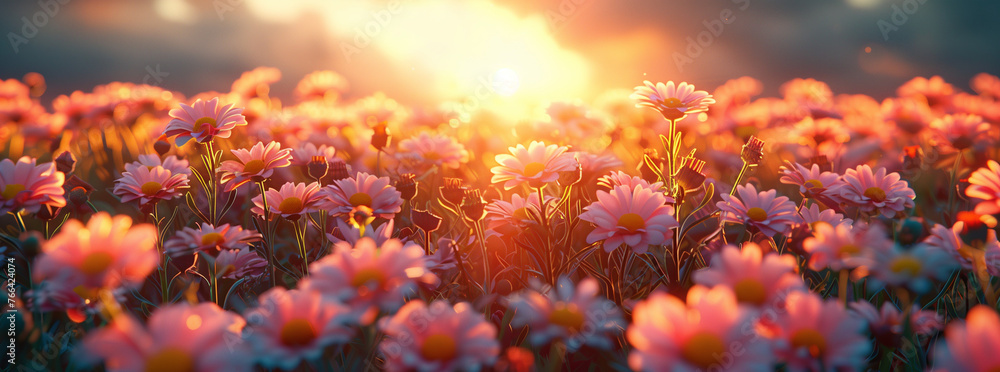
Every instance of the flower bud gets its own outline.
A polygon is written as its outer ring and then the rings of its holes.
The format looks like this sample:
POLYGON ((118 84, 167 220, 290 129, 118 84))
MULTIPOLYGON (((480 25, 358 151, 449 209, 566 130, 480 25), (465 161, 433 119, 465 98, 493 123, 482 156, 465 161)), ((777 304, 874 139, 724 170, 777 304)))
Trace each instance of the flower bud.
POLYGON ((417 192, 417 182, 413 173, 407 173, 400 176, 400 179, 395 182, 395 187, 401 194, 401 198, 406 201, 412 200, 415 196, 417 192))
POLYGON ((69 151, 64 151, 56 158, 54 162, 57 170, 67 175, 73 172, 75 168, 76 160, 75 156, 69 151))
POLYGON ((336 181, 348 178, 351 178, 346 164, 343 160, 337 159, 330 163, 328 171, 333 180, 336 181))
POLYGON ((456 178, 444 178, 444 186, 440 186, 440 192, 443 199, 453 205, 459 205, 465 196, 466 189, 468 188, 463 186, 463 180, 456 178))
POLYGON ((309 176, 314 179, 318 181, 325 177, 329 171, 330 165, 324 156, 313 156, 310 161, 306 165, 306 169, 309 176))
POLYGON ((486 203, 483 199, 479 190, 472 189, 467 191, 462 203, 461 208, 466 219, 473 223, 481 220, 485 215, 485 209, 486 203))
POLYGON ((374 133, 372 136, 371 143, 373 147, 379 151, 382 151, 389 143, 390 139, 390 135, 389 131, 387 127, 387 123, 383 121, 378 124, 374 127, 374 133))
POLYGON ((763 156, 763 151, 764 141, 761 140, 754 136, 750 136, 747 142, 743 147, 741 154, 741 159, 748 164, 753 165, 759 164, 763 156))
POLYGON ((425 232, 429 233, 438 229, 442 221, 442 218, 434 214, 428 210, 424 210, 412 209, 410 213, 411 222, 416 226, 425 232))

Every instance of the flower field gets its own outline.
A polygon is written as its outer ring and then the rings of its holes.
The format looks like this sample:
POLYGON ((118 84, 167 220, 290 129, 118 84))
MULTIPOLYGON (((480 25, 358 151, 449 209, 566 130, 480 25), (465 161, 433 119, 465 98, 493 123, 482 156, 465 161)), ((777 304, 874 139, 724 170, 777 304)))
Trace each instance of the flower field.
POLYGON ((996 232, 1000 201, 1000 77, 982 73, 963 83, 915 76, 889 97, 835 93, 822 81, 803 78, 781 83, 778 97, 763 96, 765 82, 745 76, 712 88, 680 82, 636 82, 634 90, 611 90, 592 101, 550 102, 535 119, 518 121, 450 106, 407 106, 382 93, 362 96, 350 94, 351 77, 327 70, 291 78, 272 67, 245 72, 226 92, 178 92, 154 86, 114 82, 66 95, 47 96, 45 78, 38 74, 0 81, 0 241, 7 295, 8 370, 206 371, 475 370, 522 371, 861 371, 1000 371, 1000 246, 996 232), (290 96, 272 96, 270 87, 283 78, 301 79, 290 96))

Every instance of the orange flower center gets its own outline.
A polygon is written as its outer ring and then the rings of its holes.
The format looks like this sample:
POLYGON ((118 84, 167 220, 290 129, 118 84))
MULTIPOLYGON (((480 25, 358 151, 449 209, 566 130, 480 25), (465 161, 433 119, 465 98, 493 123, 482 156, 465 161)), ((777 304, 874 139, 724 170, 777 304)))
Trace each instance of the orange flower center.
POLYGON ((376 268, 366 268, 358 271, 354 276, 351 283, 354 287, 360 287, 372 284, 376 287, 380 287, 384 285, 386 281, 386 276, 382 271, 376 268))
POLYGON ((663 105, 669 108, 674 108, 674 109, 678 108, 683 107, 683 103, 680 99, 673 97, 669 98, 668 98, 663 101, 663 105))
POLYGON ((8 200, 14 199, 18 194, 26 189, 25 185, 19 184, 9 184, 4 187, 2 194, 3 199, 8 200))
POLYGON ((225 240, 223 235, 219 233, 215 232, 211 232, 202 236, 201 241, 202 246, 218 246, 222 244, 225 240))
POLYGON ((366 193, 360 192, 354 194, 349 198, 349 202, 355 207, 363 205, 371 207, 373 201, 371 196, 366 193))
POLYGON ((141 187, 141 191, 144 195, 151 196, 156 194, 162 190, 162 184, 158 182, 154 181, 144 183, 141 187))
POLYGON ((922 268, 922 264, 921 261, 909 255, 903 255, 896 258, 890 263, 890 270, 895 273, 900 274, 906 274, 910 276, 914 276, 920 272, 922 268))
POLYGON ((313 325, 307 320, 303 318, 296 318, 287 322, 283 327, 280 334, 280 340, 283 345, 294 347, 302 347, 311 344, 318 336, 317 332, 313 325))
POLYGON ((209 130, 216 127, 217 123, 214 118, 207 117, 203 117, 199 119, 194 123, 194 130, 209 130), (206 126, 208 128, 201 129, 206 126))
POLYGON ((518 209, 517 209, 512 213, 512 217, 515 219, 524 220, 530 220, 530 215, 527 208, 523 207, 518 209))
POLYGON ((575 332, 580 330, 584 322, 584 315, 579 310, 575 304, 558 303, 550 314, 549 317, 549 321, 554 324, 558 325, 575 332))
POLYGON ((168 347, 163 349, 147 358, 145 366, 145 372, 191 372, 195 370, 194 362, 191 356, 186 352, 180 349, 172 347, 168 347))
POLYGON ((861 252, 861 248, 857 245, 853 244, 847 244, 840 248, 839 252, 841 257, 848 256, 856 256, 861 252))
POLYGON ((536 162, 532 162, 525 165, 524 172, 523 170, 523 175, 527 177, 532 177, 542 172, 545 168, 544 164, 536 162))
POLYGON ((806 348, 811 356, 816 357, 823 355, 827 346, 827 343, 824 336, 816 330, 812 329, 802 329, 795 332, 791 337, 790 342, 794 348, 806 348))
POLYGON ((424 158, 428 160, 435 161, 439 160, 443 157, 440 154, 434 151, 431 151, 424 154, 424 158))
POLYGON ((762 305, 766 300, 767 294, 764 285, 758 280, 750 278, 746 278, 736 283, 733 289, 736 294, 738 302, 758 305, 762 305))
POLYGON ((766 220, 768 216, 767 212, 763 209, 759 207, 754 207, 749 209, 748 209, 746 213, 749 218, 754 221, 759 222, 766 220))
POLYGON ((618 226, 626 228, 630 232, 634 232, 645 227, 645 222, 643 218, 639 215, 635 213, 627 213, 618 218, 618 226))
POLYGON ((282 200, 278 207, 279 211, 283 214, 295 214, 301 212, 304 206, 301 199, 297 197, 292 197, 282 200))
POLYGON ((113 261, 113 256, 107 252, 99 251, 101 252, 92 252, 85 257, 80 267, 80 270, 87 275, 95 275, 103 272, 110 266, 113 261))
POLYGON ((264 161, 257 159, 247 162, 244 166, 243 173, 256 174, 260 173, 265 167, 264 161))
POLYGON ((885 191, 878 187, 870 187, 864 191, 863 195, 876 202, 881 202, 885 200, 887 196, 885 191))
POLYGON ((806 180, 805 184, 809 190, 814 189, 821 188, 825 187, 821 181, 815 179, 811 179, 807 181, 806 180))
POLYGON ((719 337, 707 331, 701 331, 689 338, 682 348, 681 352, 683 357, 693 365, 706 369, 714 364, 718 363, 717 357, 721 358, 726 350, 725 345, 719 337))
POLYGON ((424 339, 420 350, 423 358, 430 361, 445 361, 453 359, 457 353, 457 344, 455 339, 447 334, 437 333, 438 334, 433 334, 424 339))

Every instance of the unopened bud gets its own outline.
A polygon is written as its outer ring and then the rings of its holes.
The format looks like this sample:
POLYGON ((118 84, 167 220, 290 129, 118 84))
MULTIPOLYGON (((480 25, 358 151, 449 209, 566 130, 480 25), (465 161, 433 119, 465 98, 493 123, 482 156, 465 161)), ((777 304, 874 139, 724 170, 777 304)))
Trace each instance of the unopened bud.
POLYGON ((417 182, 415 179, 415 175, 411 173, 407 173, 400 176, 400 179, 396 181, 395 186, 397 190, 401 193, 401 198, 406 201, 412 200, 415 196, 417 192, 417 182))
POLYGON ((73 172, 75 168, 76 160, 75 156, 69 151, 63 151, 55 160, 55 165, 57 170, 67 175, 73 172))
POLYGON ((307 174, 312 178, 318 181, 327 175, 330 167, 329 163, 324 156, 313 156, 306 166, 307 174))

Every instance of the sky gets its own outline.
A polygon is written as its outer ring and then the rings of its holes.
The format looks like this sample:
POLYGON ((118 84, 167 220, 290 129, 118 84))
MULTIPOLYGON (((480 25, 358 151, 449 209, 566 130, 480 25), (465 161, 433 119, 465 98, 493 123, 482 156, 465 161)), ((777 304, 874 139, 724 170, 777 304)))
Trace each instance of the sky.
POLYGON ((428 105, 473 95, 489 84, 492 94, 512 95, 527 100, 592 99, 606 90, 634 87, 644 81, 688 81, 709 90, 731 79, 749 75, 764 82, 765 94, 776 95, 782 82, 806 76, 827 82, 836 93, 864 93, 883 99, 911 77, 939 75, 966 91, 969 79, 979 72, 1000 73, 1000 2, 975 0, 487 0, 5 0, 0 7, 0 30, 6 38, 0 49, 0 79, 19 78, 29 72, 39 72, 48 79, 48 98, 112 81, 154 84, 190 95, 211 90, 226 92, 240 73, 262 65, 279 68, 284 76, 272 93, 288 95, 302 75, 318 70, 334 70, 348 78, 354 97, 381 91, 403 103, 428 105))

